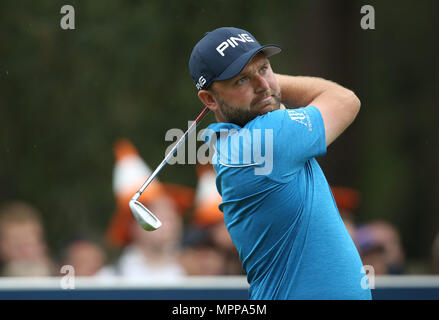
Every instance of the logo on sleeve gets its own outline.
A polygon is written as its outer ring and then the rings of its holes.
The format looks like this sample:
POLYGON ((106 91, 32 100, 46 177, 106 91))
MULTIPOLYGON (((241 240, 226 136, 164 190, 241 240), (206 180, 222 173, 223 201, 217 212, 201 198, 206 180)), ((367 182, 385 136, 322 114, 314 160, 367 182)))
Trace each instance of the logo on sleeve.
POLYGON ((312 125, 308 115, 307 115, 305 111, 299 112, 295 110, 287 110, 289 117, 290 115, 291 120, 295 121, 309 128, 309 131, 312 131, 312 125))

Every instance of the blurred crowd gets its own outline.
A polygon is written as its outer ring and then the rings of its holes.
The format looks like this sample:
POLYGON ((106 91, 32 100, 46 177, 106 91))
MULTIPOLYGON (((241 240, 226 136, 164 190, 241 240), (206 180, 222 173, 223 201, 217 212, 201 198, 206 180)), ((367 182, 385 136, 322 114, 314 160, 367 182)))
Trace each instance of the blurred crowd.
MULTIPOLYGON (((215 173, 211 165, 197 165, 196 170, 198 181, 196 189, 174 184, 164 183, 156 179, 138 199, 160 218, 163 224, 159 230, 151 232, 144 231, 132 216, 128 204, 131 197, 143 183, 151 172, 130 141, 121 139, 114 143, 115 165, 113 175, 113 188, 116 207, 109 220, 108 230, 104 236, 73 234, 66 240, 59 254, 52 254, 46 240, 44 227, 40 213, 32 204, 21 201, 11 201, 0 206, 0 276, 7 277, 40 276, 61 276, 60 270, 63 265, 73 266, 75 276, 112 277, 117 276, 172 281, 187 276, 244 275, 238 254, 224 224, 224 217, 217 207, 222 200, 215 186, 215 173), (117 252, 116 258, 109 259, 109 252, 117 252)), ((361 256, 364 265, 373 266, 375 275, 408 274, 405 254, 400 233, 391 223, 381 220, 358 224, 355 220, 355 212, 360 207, 360 193, 352 188, 333 186, 332 191, 342 219, 361 256)), ((431 273, 439 275, 439 232, 431 245, 431 273)))

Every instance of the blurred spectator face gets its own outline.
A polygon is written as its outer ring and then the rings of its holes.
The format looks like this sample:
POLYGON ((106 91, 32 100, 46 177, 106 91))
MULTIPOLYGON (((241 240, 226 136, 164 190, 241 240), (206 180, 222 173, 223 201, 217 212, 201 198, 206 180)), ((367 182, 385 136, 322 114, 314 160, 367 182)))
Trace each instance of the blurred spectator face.
POLYGON ((158 230, 150 232, 143 230, 137 222, 135 221, 132 226, 133 240, 137 245, 148 248, 152 250, 164 250, 173 249, 178 246, 181 237, 183 224, 182 223, 182 218, 176 210, 175 206, 172 200, 164 196, 162 196, 147 204, 148 209, 158 217, 161 221, 162 225, 158 230))
POLYGON ((70 245, 67 250, 65 259, 64 264, 74 266, 75 276, 92 276, 96 274, 104 265, 105 261, 105 255, 102 249, 97 245, 91 242, 85 241, 77 241, 70 245))
POLYGON ((381 246, 374 246, 361 254, 362 261, 364 266, 368 265, 373 267, 374 269, 374 274, 377 275, 384 275, 388 273, 388 269, 386 264, 385 261, 385 255, 384 248, 381 246))
POLYGON ((215 245, 224 253, 225 257, 225 274, 242 274, 242 268, 241 263, 238 252, 233 242, 223 221, 221 221, 208 227, 209 232, 215 245))
POLYGON ((4 206, 0 209, 0 259, 3 265, 2 274, 6 276, 47 276, 53 273, 53 266, 47 254, 47 247, 43 235, 43 228, 36 210, 27 204, 19 202, 15 202, 4 206))
POLYGON ((180 260, 186 271, 188 275, 203 275, 207 276, 218 275, 223 275, 225 272, 224 268, 225 262, 225 258, 219 250, 212 246, 206 246, 202 246, 186 248, 183 252, 180 260))
POLYGON ((25 261, 38 260, 45 256, 46 248, 42 235, 42 227, 37 221, 25 221, 23 222, 8 222, 3 225, 0 232, 0 252, 2 261, 25 261))
POLYGON ((221 248, 226 250, 227 251, 235 251, 236 249, 232 241, 225 224, 223 221, 222 221, 209 226, 209 228, 212 238, 216 245, 217 245, 221 248))
POLYGON ((383 245, 385 252, 385 261, 387 265, 392 266, 402 266, 404 263, 404 254, 402 246, 399 235, 396 229, 391 225, 385 222, 379 221, 371 224, 373 235, 377 242, 383 245))
POLYGON ((383 221, 375 221, 360 228, 356 231, 355 240, 357 246, 364 264, 367 264, 370 259, 374 261, 375 265, 369 263, 369 264, 374 266, 376 274, 381 274, 383 267, 385 268, 385 273, 396 274, 403 272, 404 262, 404 254, 400 240, 399 235, 393 226, 383 221), (375 248, 381 248, 378 250, 375 248))

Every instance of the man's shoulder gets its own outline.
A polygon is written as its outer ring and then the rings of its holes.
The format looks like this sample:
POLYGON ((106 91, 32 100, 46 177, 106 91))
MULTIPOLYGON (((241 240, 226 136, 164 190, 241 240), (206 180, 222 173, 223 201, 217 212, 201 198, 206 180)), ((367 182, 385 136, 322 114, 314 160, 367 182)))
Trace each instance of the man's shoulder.
POLYGON ((241 127, 233 123, 219 122, 215 123, 211 123, 206 129, 206 130, 210 130, 214 132, 220 132, 223 130, 229 130, 234 129, 238 130, 242 128, 241 127))
POLYGON ((255 118, 247 124, 244 128, 264 128, 264 127, 276 125, 280 119, 282 119, 285 115, 286 110, 282 109, 278 109, 280 110, 275 110, 259 116, 255 118))

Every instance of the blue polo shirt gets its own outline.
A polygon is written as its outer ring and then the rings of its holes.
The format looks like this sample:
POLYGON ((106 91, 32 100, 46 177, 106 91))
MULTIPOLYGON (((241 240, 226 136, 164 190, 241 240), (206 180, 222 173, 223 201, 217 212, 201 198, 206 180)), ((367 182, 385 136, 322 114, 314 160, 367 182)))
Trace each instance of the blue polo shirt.
POLYGON ((255 118, 242 127, 229 123, 213 123, 205 130, 205 141, 216 149, 212 160, 217 174, 216 186, 223 199, 219 209, 223 212, 226 226, 237 249, 250 286, 249 299, 371 299, 371 294, 359 254, 340 216, 329 186, 323 173, 314 157, 326 154, 324 123, 319 110, 313 106, 297 109, 277 110, 255 118))

